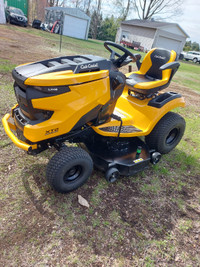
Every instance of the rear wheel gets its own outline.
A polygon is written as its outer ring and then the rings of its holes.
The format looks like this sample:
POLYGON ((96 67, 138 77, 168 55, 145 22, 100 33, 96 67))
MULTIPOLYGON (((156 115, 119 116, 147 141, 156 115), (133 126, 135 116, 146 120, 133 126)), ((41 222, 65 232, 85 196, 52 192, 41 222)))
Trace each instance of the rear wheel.
POLYGON ((193 61, 195 63, 197 63, 197 58, 194 58, 193 61))
POLYGON ((52 157, 47 166, 46 173, 47 181, 57 192, 64 193, 70 192, 76 189, 85 183, 91 174, 93 169, 93 162, 90 156, 87 152, 80 148, 76 147, 64 147, 52 157))
POLYGON ((172 112, 168 112, 157 124, 149 135, 145 137, 145 140, 149 148, 154 149, 162 154, 164 154, 168 153, 177 146, 177 145, 180 141, 184 133, 185 127, 185 120, 178 114, 172 112))

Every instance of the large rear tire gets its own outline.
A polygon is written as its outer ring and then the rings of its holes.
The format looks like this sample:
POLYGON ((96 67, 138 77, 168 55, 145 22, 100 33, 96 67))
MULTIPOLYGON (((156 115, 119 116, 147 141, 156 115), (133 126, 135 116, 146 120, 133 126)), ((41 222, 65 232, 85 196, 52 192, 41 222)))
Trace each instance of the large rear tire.
POLYGON ((197 63, 198 59, 197 61, 197 58, 194 58, 193 61, 195 63, 197 63))
POLYGON ((185 129, 185 120, 179 114, 171 112, 168 112, 157 124, 149 135, 145 137, 146 144, 148 145, 150 149, 154 149, 162 154, 164 154, 168 153, 175 148, 180 141, 184 133, 185 129))
POLYGON ((76 189, 85 183, 91 174, 93 169, 93 162, 89 154, 84 150, 78 147, 64 147, 52 157, 47 166, 46 173, 46 177, 48 182, 57 192, 64 193, 70 192, 76 189))

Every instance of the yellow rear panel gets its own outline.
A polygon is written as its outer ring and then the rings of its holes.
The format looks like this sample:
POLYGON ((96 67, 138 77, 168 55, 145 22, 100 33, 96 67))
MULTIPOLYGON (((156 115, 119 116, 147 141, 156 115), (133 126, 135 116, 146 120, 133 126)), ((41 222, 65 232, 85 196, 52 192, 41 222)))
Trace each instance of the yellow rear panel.
MULTIPOLYGON (((125 137, 144 136, 149 134, 153 129, 159 120, 168 112, 173 109, 177 107, 184 107, 185 103, 183 97, 175 99, 167 103, 162 107, 158 108, 148 105, 149 99, 140 100, 136 98, 129 95, 128 94, 127 88, 124 89, 123 95, 119 98, 117 102, 115 111, 116 111, 122 114, 123 126, 125 125, 134 126, 137 130, 130 133, 121 133, 119 137, 125 137)), ((98 134, 106 136, 117 136, 119 133, 108 132, 100 130, 106 127, 115 126, 119 126, 120 122, 112 119, 110 122, 103 124, 93 128, 98 134)))

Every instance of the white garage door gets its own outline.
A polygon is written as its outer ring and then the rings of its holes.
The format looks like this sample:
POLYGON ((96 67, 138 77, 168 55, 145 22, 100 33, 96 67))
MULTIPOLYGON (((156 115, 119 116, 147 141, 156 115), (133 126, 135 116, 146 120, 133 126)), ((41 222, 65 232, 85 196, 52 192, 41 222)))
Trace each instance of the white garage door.
POLYGON ((71 16, 67 15, 65 15, 64 22, 63 31, 63 35, 64 35, 77 38, 84 39, 85 39, 85 37, 87 29, 87 20, 71 16))
POLYGON ((179 52, 181 45, 181 41, 172 39, 170 38, 165 37, 161 36, 159 36, 155 45, 153 46, 163 48, 170 50, 172 50, 172 49, 176 51, 177 52, 179 52))

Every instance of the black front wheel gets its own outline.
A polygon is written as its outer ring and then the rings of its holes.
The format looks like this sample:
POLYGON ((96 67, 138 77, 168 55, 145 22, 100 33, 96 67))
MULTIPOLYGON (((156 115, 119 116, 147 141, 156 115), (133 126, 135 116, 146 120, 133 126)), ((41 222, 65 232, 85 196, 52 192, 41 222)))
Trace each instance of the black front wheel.
POLYGON ((64 193, 70 192, 76 189, 85 183, 91 174, 93 169, 93 162, 90 156, 87 152, 80 148, 76 147, 64 147, 52 157, 47 166, 46 173, 47 181, 57 192, 64 193))
POLYGON ((145 137, 145 140, 150 149, 154 149, 162 154, 164 154, 168 153, 177 146, 177 145, 180 141, 184 133, 185 129, 185 121, 179 114, 171 112, 168 112, 157 124, 149 135, 145 137))
POLYGON ((105 177, 108 182, 112 183, 114 182, 119 178, 120 174, 117 168, 112 167, 108 169, 105 174, 105 177))

